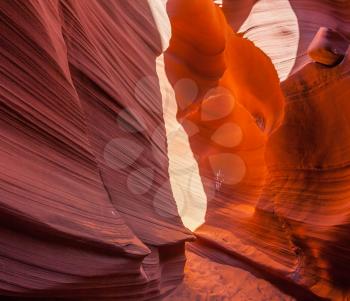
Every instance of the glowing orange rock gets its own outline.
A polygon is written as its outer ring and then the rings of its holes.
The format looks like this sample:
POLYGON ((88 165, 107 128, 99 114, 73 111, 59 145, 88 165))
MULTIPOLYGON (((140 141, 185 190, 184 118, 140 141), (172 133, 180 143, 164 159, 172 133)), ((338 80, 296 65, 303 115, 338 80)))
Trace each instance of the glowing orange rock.
POLYGON ((330 168, 341 168, 338 177, 346 177, 348 171, 346 158, 349 154, 347 144, 347 115, 340 112, 347 112, 348 105, 344 102, 348 95, 347 82, 349 81, 347 59, 340 68, 326 70, 313 64, 308 65, 287 80, 282 86, 288 102, 284 101, 276 72, 270 60, 249 41, 234 33, 221 12, 211 1, 168 1, 168 9, 172 26, 172 37, 166 58, 168 77, 174 86, 184 79, 198 90, 197 96, 187 100, 185 91, 175 89, 179 106, 177 119, 184 122, 185 130, 187 121, 198 126, 199 132, 194 135, 188 130, 190 143, 199 165, 202 178, 208 197, 208 208, 205 222, 195 233, 199 237, 198 248, 210 245, 215 246, 207 254, 227 254, 242 259, 310 290, 316 295, 339 300, 346 298, 349 285, 345 275, 347 270, 341 271, 339 263, 329 255, 333 254, 348 267, 349 239, 343 239, 348 228, 349 204, 346 194, 339 191, 347 186, 345 179, 337 181, 336 170, 331 174, 330 168), (324 184, 329 176, 337 182, 337 192, 331 197, 331 186, 324 184), (241 130, 224 133, 219 130, 233 124, 241 130), (343 130, 339 144, 339 137, 331 134, 332 129, 343 130), (340 111, 331 101, 338 91, 343 91, 335 98, 340 111), (228 141, 237 141, 237 132, 241 133, 240 141, 231 145, 228 141), (347 253, 344 257, 340 253, 341 248, 347 253), (338 120, 336 111, 342 117, 338 120), (330 198, 337 199, 333 204, 330 198), (208 24, 208 30, 202 25, 208 24))

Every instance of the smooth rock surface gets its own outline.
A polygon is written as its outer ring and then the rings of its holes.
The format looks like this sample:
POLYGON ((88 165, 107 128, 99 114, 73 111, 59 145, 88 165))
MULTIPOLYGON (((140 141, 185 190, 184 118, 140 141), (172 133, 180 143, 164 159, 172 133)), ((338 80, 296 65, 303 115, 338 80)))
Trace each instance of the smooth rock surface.
POLYGON ((350 197, 348 192, 350 169, 350 66, 348 45, 350 26, 350 5, 348 1, 284 0, 269 1, 153 0, 34 0, 32 1, 0 1, 0 84, 0 300, 108 300, 210 300, 350 300, 350 197), (344 38, 334 40, 324 33, 323 27, 344 38), (335 42, 341 58, 328 55, 335 42))

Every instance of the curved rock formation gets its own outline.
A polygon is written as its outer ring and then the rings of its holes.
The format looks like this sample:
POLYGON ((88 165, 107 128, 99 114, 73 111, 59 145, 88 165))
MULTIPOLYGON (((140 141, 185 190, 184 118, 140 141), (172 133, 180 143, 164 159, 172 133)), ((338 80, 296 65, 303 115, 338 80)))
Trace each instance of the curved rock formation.
POLYGON ((157 297, 181 279, 184 261, 183 244, 194 236, 186 229, 178 215, 170 187, 161 97, 156 76, 155 58, 161 51, 161 40, 150 9, 145 1, 117 2, 89 1, 5 1, 1 3, 1 174, 1 221, 0 258, 1 262, 0 295, 48 297, 52 296, 78 299, 148 300, 157 297))
MULTIPOLYGON (((347 38, 335 33, 324 35, 321 30, 310 47, 310 57, 330 66, 340 62, 338 66, 330 68, 297 59, 294 74, 282 83, 286 104, 270 108, 275 104, 282 104, 279 88, 275 87, 272 66, 265 63, 259 51, 252 46, 247 49, 248 42, 235 36, 226 26, 220 11, 210 2, 174 1, 174 9, 170 4, 169 8, 173 31, 169 49, 168 78, 174 77, 174 84, 183 77, 193 80, 199 88, 198 97, 187 107, 183 108, 185 92, 176 90, 179 107, 178 119, 189 120, 199 127, 198 135, 188 135, 196 156, 209 194, 206 222, 195 233, 204 244, 215 246, 210 255, 214 252, 227 253, 307 288, 316 295, 334 300, 346 300, 349 295, 348 269, 349 265, 349 240, 344 237, 349 225, 349 202, 346 194, 348 166, 347 128, 349 123, 345 99, 348 99, 348 56, 345 52, 349 45, 347 38), (243 131, 243 139, 239 145, 228 144, 236 139, 236 129, 227 127, 234 121, 243 131), (283 121, 274 128, 269 121, 270 117, 283 116, 283 106, 285 112, 283 121), (335 58, 327 54, 328 45, 339 49, 335 58), (200 34, 204 19, 211 30, 200 34), (241 121, 245 113, 250 120, 248 124, 241 121), (333 133, 336 128, 343 132, 339 136, 333 133), (230 89, 224 93, 220 87, 230 89), (220 92, 206 94, 215 89, 220 92), (216 103, 206 109, 211 101, 216 103), (204 67, 199 63, 208 62, 204 67), (228 128, 220 133, 222 127, 228 128), (251 100, 252 93, 256 99, 251 100), (255 87, 259 92, 254 94, 255 87), (208 110, 211 116, 207 117, 208 110)), ((269 14, 258 10, 264 6, 263 1, 252 9, 251 19, 255 18, 254 14, 269 14)), ((223 6, 225 12, 233 10, 234 2, 224 1, 223 6)), ((229 18, 236 16, 236 11, 229 18)))
POLYGON ((285 0, 270 1, 200 0, 81 0, 21 1, 1 1, 0 22, 1 80, 0 133, 0 297, 5 300, 156 300, 264 300, 348 300, 350 293, 350 205, 348 192, 350 147, 349 31, 350 5, 347 1, 285 0), (179 285, 178 289, 169 297, 165 297, 179 285), (218 287, 219 280, 227 285, 218 287))

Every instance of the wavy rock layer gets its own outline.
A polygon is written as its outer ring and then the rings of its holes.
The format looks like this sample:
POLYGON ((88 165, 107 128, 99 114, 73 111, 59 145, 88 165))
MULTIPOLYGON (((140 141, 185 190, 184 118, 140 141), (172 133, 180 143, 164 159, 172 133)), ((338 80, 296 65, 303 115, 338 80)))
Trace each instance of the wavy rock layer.
POLYGON ((186 256, 188 260, 185 281, 168 300, 241 300, 290 300, 294 298, 305 300, 347 300, 349 296, 350 241, 349 162, 350 155, 349 82, 350 66, 348 49, 350 7, 346 1, 221 1, 222 9, 209 0, 128 1, 86 0, 54 0, 50 1, 4 1, 0 3, 1 44, 0 153, 0 296, 16 300, 28 298, 87 300, 158 300, 173 290, 183 277, 186 256), (339 32, 336 51, 326 34, 320 34, 311 46, 311 56, 321 62, 332 60, 328 67, 313 62, 305 53, 320 26, 339 32), (223 280, 214 274, 221 272, 227 285, 219 288, 212 284, 223 280), (187 227, 194 231, 198 242, 188 244, 186 255, 184 244, 195 237, 187 227))
POLYGON ((193 237, 178 216, 169 181, 165 132, 160 91, 156 76, 155 58, 161 51, 161 41, 148 4, 144 1, 119 2, 115 1, 4 1, 1 5, 1 141, 0 145, 1 185, 0 295, 9 295, 47 297, 51 296, 87 299, 140 300, 155 298, 181 280, 184 261, 183 242, 193 237))
MULTIPOLYGON (((173 81, 179 107, 178 118, 184 121, 184 129, 188 120, 199 127, 198 134, 193 135, 188 131, 192 149, 196 156, 208 197, 208 207, 205 223, 195 231, 201 244, 214 246, 208 256, 213 258, 221 256, 213 253, 228 254, 304 287, 316 295, 334 300, 346 300, 349 296, 350 284, 348 280, 349 254, 349 239, 344 236, 349 230, 350 207, 347 193, 349 165, 348 128, 349 122, 347 110, 349 72, 348 53, 338 66, 332 68, 313 63, 308 59, 297 59, 293 73, 282 83, 283 99, 276 84, 277 77, 269 60, 247 41, 235 36, 225 22, 220 11, 209 1, 175 1, 168 8, 173 30, 172 38, 169 49, 168 75, 173 81), (177 91, 176 84, 182 77, 191 80, 200 88, 197 97, 187 106, 185 89, 177 91), (237 145, 231 144, 237 134, 232 124, 241 129, 237 145), (210 28, 203 36, 201 30, 204 19, 210 28)), ((240 6, 235 2, 223 1, 223 9, 236 23, 230 25, 236 28, 240 26, 234 6, 240 6)), ((262 1, 255 6, 253 1, 250 20, 259 20, 258 14, 269 16, 262 1)), ((253 30, 257 41, 270 33, 258 25, 253 30)), ((316 31, 314 27, 301 33, 302 47, 309 36, 316 31)), ((290 54, 279 53, 281 63, 290 54)), ((280 78, 286 75, 284 70, 279 70, 280 78)), ((271 45, 265 45, 270 52, 275 49, 271 45)), ((291 4, 302 8, 301 1, 291 4)), ((349 6, 339 2, 339 9, 349 6)), ((241 10, 251 10, 242 4, 241 10)), ((273 62, 278 67, 278 59, 273 62)), ((287 8, 280 3, 282 10, 287 8)))

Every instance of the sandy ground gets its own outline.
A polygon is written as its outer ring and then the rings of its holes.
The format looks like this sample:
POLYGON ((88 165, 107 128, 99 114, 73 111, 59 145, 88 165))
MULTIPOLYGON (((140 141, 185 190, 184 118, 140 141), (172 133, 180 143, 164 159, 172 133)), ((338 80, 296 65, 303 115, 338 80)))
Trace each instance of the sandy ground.
POLYGON ((243 269, 223 264, 217 263, 188 251, 186 252, 187 262, 185 269, 185 278, 182 284, 169 296, 164 298, 163 301, 294 301, 295 299, 285 294, 270 283, 262 279, 258 278, 249 272, 243 269))

